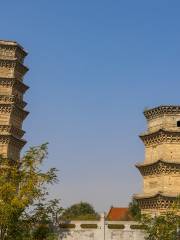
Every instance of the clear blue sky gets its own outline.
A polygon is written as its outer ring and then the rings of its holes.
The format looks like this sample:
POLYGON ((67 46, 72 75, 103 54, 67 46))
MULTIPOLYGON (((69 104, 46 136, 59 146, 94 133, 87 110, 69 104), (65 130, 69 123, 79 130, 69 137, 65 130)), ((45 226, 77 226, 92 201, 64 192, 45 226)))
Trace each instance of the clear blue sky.
POLYGON ((25 79, 27 84, 31 87, 25 98, 29 103, 27 107, 31 114, 25 122, 24 127, 29 145, 35 145, 49 141, 49 157, 45 166, 56 166, 60 171, 60 183, 52 191, 53 196, 61 197, 63 206, 68 206, 72 203, 82 200, 92 203, 98 211, 107 210, 111 205, 118 206, 126 206, 132 194, 141 191, 141 177, 133 164, 144 160, 143 146, 137 135, 145 129, 145 120, 142 114, 144 107, 149 107, 161 104, 180 104, 180 0, 153 0, 149 1, 141 0, 42 0, 18 1, 1 1, 0 27, 1 39, 15 40, 22 44, 30 53, 25 63, 31 68, 25 79))

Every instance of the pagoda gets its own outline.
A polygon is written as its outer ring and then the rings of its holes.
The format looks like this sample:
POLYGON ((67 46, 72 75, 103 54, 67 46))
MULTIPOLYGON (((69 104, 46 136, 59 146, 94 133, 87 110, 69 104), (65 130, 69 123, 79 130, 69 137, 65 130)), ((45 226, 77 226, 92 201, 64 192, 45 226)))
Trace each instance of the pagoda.
POLYGON ((141 174, 143 178, 143 193, 134 195, 134 197, 138 202, 141 209, 143 213, 158 214, 164 211, 171 206, 174 201, 180 193, 180 106, 175 106, 171 105, 169 106, 161 106, 150 109, 144 111, 144 115, 147 121, 147 131, 140 135, 140 137, 143 142, 145 146, 145 158, 144 162, 136 165, 141 174))
POLYGON ((18 161, 20 158, 20 152, 26 141, 22 138, 25 132, 22 129, 22 124, 28 113, 25 109, 26 104, 23 100, 23 96, 28 88, 23 82, 23 78, 28 69, 23 63, 25 58, 27 54, 25 50, 17 42, 0 40, 0 153, 1 157, 9 159, 13 161, 18 161))

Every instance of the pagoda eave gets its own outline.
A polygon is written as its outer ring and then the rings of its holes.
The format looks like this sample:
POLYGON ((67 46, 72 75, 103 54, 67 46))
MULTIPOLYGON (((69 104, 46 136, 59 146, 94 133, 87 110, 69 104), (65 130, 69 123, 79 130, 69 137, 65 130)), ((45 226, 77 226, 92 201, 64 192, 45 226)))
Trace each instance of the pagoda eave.
POLYGON ((0 67, 6 67, 10 68, 8 67, 15 68, 13 67, 17 68, 15 67, 19 68, 20 72, 22 72, 22 75, 24 75, 29 69, 19 61, 18 60, 17 58, 11 59, 4 59, 0 58, 0 67))
POLYGON ((0 144, 5 145, 8 143, 16 146, 17 147, 21 148, 19 149, 23 148, 26 143, 27 142, 23 139, 20 139, 15 137, 12 135, 2 135, 1 133, 0 138, 0 144))
POLYGON ((170 161, 166 160, 158 159, 160 160, 155 161, 157 162, 143 163, 137 163, 135 166, 138 168, 151 166, 159 164, 159 163, 168 164, 173 165, 171 164, 176 165, 180 165, 180 163, 175 161, 173 161, 173 162, 169 160, 170 161))
POLYGON ((0 130, 1 134, 5 135, 9 135, 11 134, 15 137, 21 138, 25 134, 25 130, 24 132, 23 130, 13 126, 14 125, 0 125, 0 130))
POLYGON ((140 138, 143 139, 147 138, 148 137, 152 137, 162 134, 160 135, 164 134, 168 135, 171 134, 169 135, 173 134, 177 134, 180 135, 180 130, 178 131, 179 130, 173 131, 174 130, 169 131, 165 129, 162 128, 157 131, 151 132, 146 132, 139 135, 140 138))
POLYGON ((171 208, 175 200, 178 196, 177 194, 173 193, 159 193, 161 192, 154 194, 140 194, 134 195, 134 199, 137 200, 138 203, 142 211, 143 210, 151 210, 151 212, 153 208, 155 210, 160 209, 164 209, 171 208))
POLYGON ((174 193, 164 192, 156 192, 158 193, 150 194, 135 194, 134 197, 136 200, 141 199, 150 199, 160 197, 174 198, 178 197, 178 194, 174 193))
POLYGON ((17 104, 20 108, 24 108, 27 104, 25 101, 21 100, 20 100, 14 95, 0 95, 0 104, 7 104, 5 103, 10 104, 14 103, 17 104))
POLYGON ((142 176, 146 176, 164 174, 179 174, 180 172, 180 164, 179 162, 175 162, 164 160, 158 160, 158 161, 150 163, 142 163, 134 165, 138 168, 142 176))
POLYGON ((146 146, 150 146, 155 144, 159 144, 164 142, 171 143, 176 143, 180 141, 180 130, 172 131, 174 130, 170 131, 163 129, 159 129, 158 131, 152 132, 147 132, 143 134, 139 135, 140 139, 142 140, 145 145, 146 146))
POLYGON ((180 106, 172 105, 162 105, 151 109, 147 109, 144 111, 144 115, 148 121, 149 120, 154 119, 161 116, 165 114, 167 115, 180 114, 180 106))
POLYGON ((17 88, 17 89, 23 93, 25 93, 29 88, 30 87, 26 85, 21 81, 15 78, 0 77, 0 85, 9 87, 13 87, 13 86, 17 88))
POLYGON ((0 46, 2 46, 6 47, 4 46, 9 47, 17 47, 23 52, 24 56, 24 57, 28 55, 28 53, 20 44, 15 41, 4 40, 0 40, 0 46))

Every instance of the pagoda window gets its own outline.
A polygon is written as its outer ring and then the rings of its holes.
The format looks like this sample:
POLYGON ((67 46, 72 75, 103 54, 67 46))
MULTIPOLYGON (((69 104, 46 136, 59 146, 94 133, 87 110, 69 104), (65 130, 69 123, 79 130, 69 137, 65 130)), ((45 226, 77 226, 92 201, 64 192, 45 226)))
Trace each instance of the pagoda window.
POLYGON ((178 121, 177 122, 177 127, 180 127, 180 120, 178 121))

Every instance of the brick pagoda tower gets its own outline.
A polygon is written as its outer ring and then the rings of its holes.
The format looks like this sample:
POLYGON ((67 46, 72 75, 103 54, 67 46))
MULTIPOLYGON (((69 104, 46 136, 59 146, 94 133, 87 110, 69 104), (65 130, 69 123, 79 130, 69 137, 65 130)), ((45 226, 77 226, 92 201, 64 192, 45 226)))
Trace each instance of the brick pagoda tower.
POLYGON ((20 160, 20 152, 22 148, 26 142, 22 138, 24 134, 22 127, 23 120, 25 119, 28 114, 28 112, 24 110, 26 104, 23 100, 23 96, 25 92, 28 88, 23 82, 23 78, 28 69, 27 67, 23 65, 23 61, 27 54, 25 51, 17 42, 0 40, 0 155, 5 158, 15 161, 20 160))
POLYGON ((160 106, 155 108, 143 111, 146 118, 148 127, 147 131, 140 136, 145 146, 145 158, 144 162, 136 165, 140 172, 143 178, 143 193, 135 195, 134 197, 138 202, 143 213, 158 213, 162 212, 166 209, 172 204, 174 200, 180 193, 180 106, 160 106))

